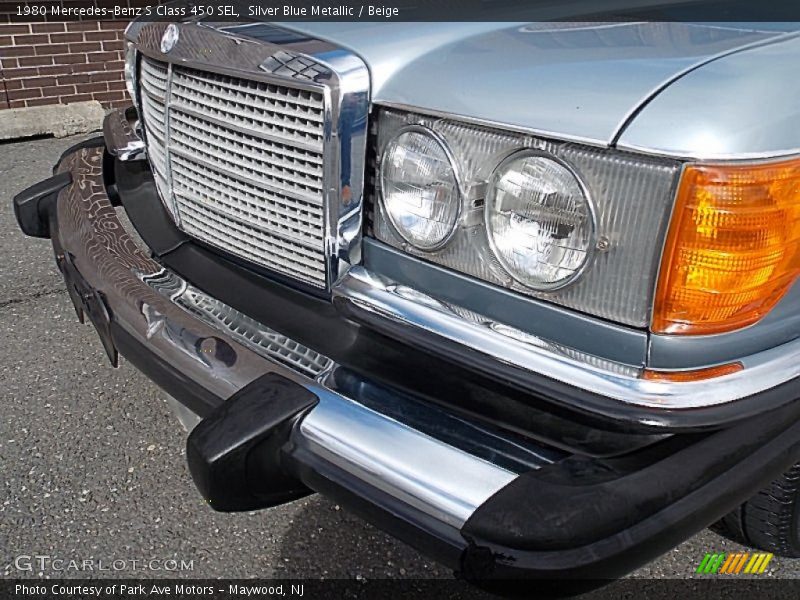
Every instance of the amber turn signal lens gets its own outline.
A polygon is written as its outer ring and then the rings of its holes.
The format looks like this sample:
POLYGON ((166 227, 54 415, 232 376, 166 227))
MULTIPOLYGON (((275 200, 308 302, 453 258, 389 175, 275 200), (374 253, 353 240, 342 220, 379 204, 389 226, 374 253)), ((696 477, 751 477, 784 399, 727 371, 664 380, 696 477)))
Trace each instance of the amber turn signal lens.
POLYGON ((752 324, 764 316, 782 297, 800 273, 800 158, 788 161, 743 165, 689 165, 684 170, 662 260, 651 328, 656 333, 697 335, 726 332, 752 324))
POLYGON ((743 365, 740 363, 731 363, 697 370, 679 371, 666 371, 644 370, 641 375, 642 379, 653 381, 671 382, 675 383, 680 382, 685 382, 700 381, 718 377, 734 373, 743 370, 743 365))

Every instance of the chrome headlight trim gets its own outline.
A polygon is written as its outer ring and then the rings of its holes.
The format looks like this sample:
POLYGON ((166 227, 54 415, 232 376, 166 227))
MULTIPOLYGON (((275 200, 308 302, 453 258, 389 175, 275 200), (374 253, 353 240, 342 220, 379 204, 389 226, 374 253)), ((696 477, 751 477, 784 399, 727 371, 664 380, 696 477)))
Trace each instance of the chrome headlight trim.
POLYGON ((511 153, 501 160, 494 168, 489 177, 484 206, 484 220, 489 246, 494 256, 507 273, 511 277, 521 285, 536 291, 554 291, 562 289, 575 282, 581 277, 590 266, 594 257, 597 241, 597 213, 590 191, 578 173, 569 163, 550 153, 532 148, 524 148, 511 153), (489 198, 495 182, 495 177, 500 170, 510 163, 526 157, 538 157, 552 161, 567 170, 579 186, 588 211, 590 232, 589 241, 583 261, 579 268, 569 277, 549 284, 545 283, 533 285, 523 280, 509 268, 504 257, 497 247, 489 220, 490 205, 489 198))
POLYGON ((434 252, 446 246, 454 237, 463 218, 465 196, 459 167, 454 155, 446 141, 441 135, 424 125, 412 124, 398 130, 394 136, 388 140, 379 153, 378 179, 379 185, 379 198, 391 226, 395 233, 407 243, 424 252, 434 252), (410 132, 416 132, 427 136, 434 140, 444 153, 453 171, 457 194, 457 207, 456 216, 448 234, 439 242, 430 246, 422 246, 409 239, 395 221, 387 206, 385 195, 385 169, 387 149, 404 134, 410 132))
POLYGON ((127 91, 135 107, 138 111, 140 108, 137 90, 138 84, 137 78, 138 64, 138 52, 135 45, 132 42, 125 40, 125 52, 124 75, 127 91))

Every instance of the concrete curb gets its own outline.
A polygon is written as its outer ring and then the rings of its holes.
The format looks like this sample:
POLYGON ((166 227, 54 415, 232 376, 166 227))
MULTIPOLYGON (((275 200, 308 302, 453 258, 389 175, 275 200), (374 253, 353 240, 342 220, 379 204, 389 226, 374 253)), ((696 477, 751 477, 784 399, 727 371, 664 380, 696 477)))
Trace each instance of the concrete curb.
POLYGON ((0 140, 9 140, 47 134, 51 134, 58 138, 101 129, 105 111, 98 101, 88 101, 63 105, 59 104, 35 107, 0 110, 0 140))

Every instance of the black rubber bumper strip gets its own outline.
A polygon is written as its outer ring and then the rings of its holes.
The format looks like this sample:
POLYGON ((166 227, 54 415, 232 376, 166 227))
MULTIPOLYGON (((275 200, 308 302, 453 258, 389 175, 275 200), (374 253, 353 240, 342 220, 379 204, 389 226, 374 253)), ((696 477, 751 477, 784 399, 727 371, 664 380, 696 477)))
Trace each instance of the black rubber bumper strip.
POLYGON ((317 404, 318 398, 304 387, 276 373, 267 373, 241 389, 196 426, 187 439, 187 462, 196 486, 213 509, 220 511, 249 511, 282 504, 312 492, 295 477, 289 475, 282 465, 282 446, 288 443, 292 425, 305 412, 317 404))
POLYGON ((13 209, 19 226, 25 235, 40 238, 50 238, 49 216, 50 210, 48 205, 55 204, 60 191, 72 183, 72 175, 67 172, 62 172, 29 187, 17 194, 13 199, 13 209))
POLYGON ((462 534, 472 543, 465 557, 465 571, 473 578, 557 577, 562 578, 616 578, 660 555, 732 510, 797 461, 800 451, 800 402, 796 402, 733 427, 707 436, 645 468, 610 479, 598 477, 596 461, 567 461, 521 475, 478 508, 462 528, 462 534))

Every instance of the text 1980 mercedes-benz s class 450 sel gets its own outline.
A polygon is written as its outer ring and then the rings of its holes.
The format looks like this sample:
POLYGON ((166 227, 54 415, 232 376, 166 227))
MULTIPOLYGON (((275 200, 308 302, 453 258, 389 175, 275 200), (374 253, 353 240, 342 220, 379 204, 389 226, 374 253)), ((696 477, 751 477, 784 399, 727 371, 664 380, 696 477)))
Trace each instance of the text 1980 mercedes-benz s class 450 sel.
POLYGON ((134 21, 127 29, 127 77, 133 106, 108 114, 102 134, 65 152, 51 177, 14 198, 19 226, 30 236, 50 239, 78 316, 92 322, 113 364, 121 354, 169 393, 188 428, 187 460, 197 488, 214 510, 251 512, 320 491, 468 578, 485 584, 523 578, 579 580, 621 576, 715 522, 751 546, 786 556, 800 556, 800 407, 797 378, 800 371, 800 39, 793 24, 652 22, 448 23, 216 22, 190 18, 175 22, 134 21))

